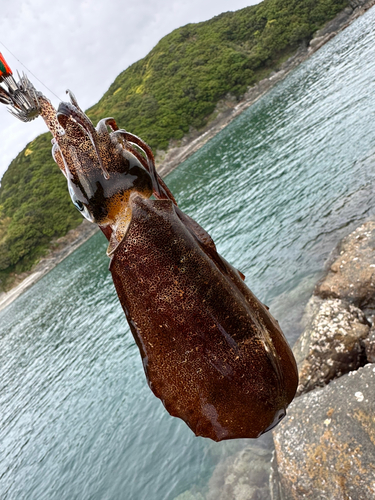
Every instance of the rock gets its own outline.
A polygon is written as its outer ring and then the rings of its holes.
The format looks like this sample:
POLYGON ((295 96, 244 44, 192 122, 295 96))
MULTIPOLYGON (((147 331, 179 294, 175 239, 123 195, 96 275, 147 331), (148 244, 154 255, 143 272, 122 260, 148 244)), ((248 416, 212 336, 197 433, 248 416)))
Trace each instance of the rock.
POLYGON ((368 336, 364 341, 366 357, 367 357, 367 361, 371 363, 375 363, 375 325, 373 324, 368 336))
MULTIPOLYGON (((362 500, 375 499, 375 400, 374 396, 375 378, 375 365, 369 364, 356 371, 345 375, 322 389, 316 390, 298 398, 289 406, 288 415, 279 425, 273 433, 280 484, 281 496, 283 500, 303 499, 308 500, 341 500, 345 499, 362 500)), ((273 500, 278 500, 278 488, 272 488, 273 500)))
POLYGON ((368 221, 359 227, 342 241, 338 248, 338 256, 331 265, 329 271, 325 277, 317 286, 314 293, 322 298, 339 298, 350 302, 364 311, 366 315, 375 313, 375 221, 368 221))
MULTIPOLYGON (((314 39, 321 37, 323 38, 324 36, 333 32, 337 32, 342 29, 345 24, 349 21, 350 17, 353 12, 353 7, 348 6, 337 14, 335 18, 325 24, 323 28, 319 30, 315 33, 314 39)), ((362 1, 360 0, 353 0, 356 1, 362 1)), ((311 46, 311 41, 310 44, 311 46)))
POLYGON ((203 497, 202 493, 192 493, 192 492, 188 490, 186 491, 185 491, 173 499, 176 500, 204 500, 204 495, 203 497))
POLYGON ((320 45, 320 43, 324 42, 325 36, 319 36, 312 39, 311 40, 309 44, 309 45, 311 48, 315 48, 316 46, 320 45))
POLYGON ((334 32, 333 32, 326 35, 313 38, 310 42, 309 44, 309 48, 315 51, 317 50, 330 40, 338 33, 334 32))
POLYGON ((349 5, 350 5, 352 9, 354 9, 365 6, 365 5, 367 2, 367 0, 349 0, 349 5))
POLYGON ((174 498, 174 500, 205 500, 203 495, 200 493, 194 493, 188 490, 174 498))
POLYGON ((316 387, 327 385, 329 381, 357 368, 366 362, 363 343, 369 332, 369 327, 363 313, 356 307, 338 299, 328 300, 323 300, 317 297, 312 297, 308 303, 303 321, 305 325, 304 331, 295 344, 293 350, 297 363, 299 375, 299 385, 297 391, 297 395, 310 391, 316 387))
POLYGON ((209 482, 209 489, 205 500, 269 500, 269 488, 270 463, 272 451, 253 445, 249 445, 244 449, 224 461, 219 463, 214 472, 209 482))

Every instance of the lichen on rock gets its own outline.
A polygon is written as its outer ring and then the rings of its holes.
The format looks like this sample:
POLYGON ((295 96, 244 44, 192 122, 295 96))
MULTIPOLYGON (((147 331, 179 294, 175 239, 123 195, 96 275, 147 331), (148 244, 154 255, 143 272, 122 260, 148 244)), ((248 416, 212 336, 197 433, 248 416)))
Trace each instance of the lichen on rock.
POLYGON ((338 379, 333 381, 326 387, 313 391, 298 398, 290 405, 287 417, 279 425, 273 433, 275 446, 280 488, 272 491, 281 491, 283 499, 310 499, 314 500, 325 499, 335 500, 350 499, 375 499, 375 401, 374 397, 375 375, 375 365, 369 364, 355 372, 351 372, 338 379))
POLYGON ((250 445, 218 464, 209 482, 209 489, 206 496, 206 500, 265 500, 269 498, 269 479, 270 471, 271 451, 258 446, 250 445))
POLYGON ((375 363, 375 326, 374 322, 375 318, 373 316, 373 325, 370 331, 368 336, 364 341, 365 351, 366 357, 368 362, 373 363, 375 363))
POLYGON ((299 385, 297 391, 297 395, 310 391, 316 387, 323 386, 329 383, 329 381, 340 376, 365 364, 366 360, 363 341, 368 336, 369 326, 364 315, 360 309, 339 299, 323 300, 317 297, 312 297, 307 305, 304 319, 305 329, 293 348, 293 352, 297 362, 299 374, 299 385))
POLYGON ((303 319, 303 332, 293 349, 297 362, 300 380, 297 392, 298 397, 289 407, 287 416, 273 432, 275 448, 275 462, 270 482, 272 500, 319 499, 339 500, 343 499, 364 500, 375 498, 375 378, 375 220, 363 224, 343 240, 338 246, 326 276, 318 283, 313 296, 308 302, 303 319))
POLYGON ((375 313, 375 220, 370 220, 363 224, 345 238, 340 244, 336 252, 338 256, 331 264, 327 274, 323 280, 318 284, 315 290, 315 294, 322 298, 339 298, 347 301, 364 310, 365 313, 369 315, 375 313))

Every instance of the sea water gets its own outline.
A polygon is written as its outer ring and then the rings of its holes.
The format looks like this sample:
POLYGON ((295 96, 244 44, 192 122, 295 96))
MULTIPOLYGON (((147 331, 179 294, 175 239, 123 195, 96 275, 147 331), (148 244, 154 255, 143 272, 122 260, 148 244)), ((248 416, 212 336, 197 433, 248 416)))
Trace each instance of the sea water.
MULTIPOLYGON (((247 498, 269 498, 266 475, 272 444, 270 433, 259 440, 241 440, 219 443, 195 437, 183 422, 169 416, 147 386, 140 357, 114 290, 108 270, 105 238, 98 233, 0 314, 0 499, 5 500, 150 500, 236 499, 232 492, 227 472, 241 466, 240 460, 256 458, 257 467, 247 467, 254 477, 247 486, 247 498)), ((169 176, 167 182, 183 210, 197 220, 213 237, 221 254, 246 275, 248 285, 261 300, 270 306, 292 345, 301 331, 300 320, 305 305, 330 253, 339 240, 363 221, 374 216, 375 152, 375 9, 372 9, 327 44, 169 176)))

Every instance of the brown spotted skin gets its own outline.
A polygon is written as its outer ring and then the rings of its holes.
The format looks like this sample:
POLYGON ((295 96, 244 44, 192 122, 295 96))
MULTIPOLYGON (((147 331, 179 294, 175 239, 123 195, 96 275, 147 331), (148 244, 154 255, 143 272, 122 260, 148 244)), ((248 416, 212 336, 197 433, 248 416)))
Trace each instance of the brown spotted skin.
MULTIPOLYGON (((118 295, 141 353, 148 382, 155 395, 160 398, 170 414, 183 419, 196 434, 218 441, 234 438, 254 438, 276 425, 285 414, 285 409, 294 397, 298 382, 297 367, 291 351, 278 325, 266 308, 245 285, 239 272, 218 255, 213 241, 203 228, 179 209, 171 192, 156 172, 153 153, 142 139, 118 127, 113 118, 102 119, 95 128, 69 91, 71 103, 60 103, 57 112, 50 102, 28 82, 26 97, 33 102, 31 119, 35 117, 35 108, 41 114, 53 136, 53 156, 66 178, 73 203, 88 220, 97 223, 109 241, 107 253, 111 258, 110 268, 118 295), (156 201, 148 199, 154 194, 156 201)), ((28 115, 15 109, 15 114, 23 119, 28 115)), ((21 84, 18 92, 26 92, 21 84)))
POLYGON ((293 356, 278 325, 266 309, 253 295, 234 270, 227 263, 227 272, 222 271, 177 216, 174 204, 168 200, 153 201, 134 196, 131 200, 132 218, 127 234, 114 253, 110 267, 116 289, 141 354, 148 382, 155 395, 160 398, 170 414, 183 419, 196 434, 218 441, 234 438, 255 438, 279 421, 294 395, 297 385, 297 371, 293 356))

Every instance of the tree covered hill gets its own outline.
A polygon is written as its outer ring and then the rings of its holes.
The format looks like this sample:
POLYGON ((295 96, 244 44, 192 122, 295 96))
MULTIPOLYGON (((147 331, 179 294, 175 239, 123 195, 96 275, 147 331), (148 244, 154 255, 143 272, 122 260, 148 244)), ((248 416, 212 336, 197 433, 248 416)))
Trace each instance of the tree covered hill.
MULTIPOLYGON (((248 87, 263 78, 303 43, 308 43, 314 32, 349 4, 347 0, 265 0, 261 3, 233 12, 224 13, 208 21, 179 28, 163 38, 145 58, 133 64, 118 76, 99 102, 86 112, 95 124, 101 118, 113 116, 120 126, 142 137, 154 149, 166 150, 171 139, 180 140, 192 127, 198 130, 206 125, 218 101, 229 93, 240 99, 248 87)), ((12 162, 3 177, 0 192, 0 286, 4 289, 9 286, 12 273, 28 270, 47 249, 52 239, 63 235, 83 220, 70 201, 66 187, 66 182, 51 157, 50 134, 43 134, 30 143, 12 162)))

